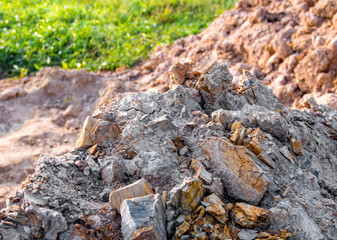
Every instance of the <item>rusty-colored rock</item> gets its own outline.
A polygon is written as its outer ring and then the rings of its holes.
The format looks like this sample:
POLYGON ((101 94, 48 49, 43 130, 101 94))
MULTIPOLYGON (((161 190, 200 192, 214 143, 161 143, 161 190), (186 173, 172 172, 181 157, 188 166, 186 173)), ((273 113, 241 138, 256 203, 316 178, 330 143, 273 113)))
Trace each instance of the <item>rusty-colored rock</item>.
POLYGON ((206 206, 206 212, 210 213, 213 216, 220 222, 222 223, 226 223, 228 219, 228 213, 224 207, 224 204, 219 198, 216 194, 212 194, 204 198, 204 199, 202 202, 203 205, 206 206))
POLYGON ((298 141, 293 138, 291 140, 291 144, 293 152, 298 155, 303 155, 302 149, 302 145, 300 141, 298 141))
POLYGON ((93 142, 99 146, 106 147, 112 146, 112 145, 119 135, 121 131, 117 124, 107 121, 97 120, 97 121, 91 133, 91 137, 93 142))
POLYGON ((77 140, 75 148, 78 149, 86 149, 90 147, 94 144, 91 138, 90 134, 95 123, 98 120, 88 116, 84 122, 83 125, 81 132, 78 137, 77 140))
POLYGON ((190 223, 189 223, 186 221, 184 221, 183 224, 181 224, 177 229, 175 234, 177 238, 178 237, 179 237, 183 235, 184 233, 188 231, 190 227, 190 223))
POLYGON ((180 207, 185 211, 190 212, 194 211, 199 204, 204 195, 205 191, 200 180, 196 179, 189 180, 189 181, 185 179, 183 183, 181 185, 174 187, 171 191, 171 204, 176 208, 180 207))
POLYGON ((211 163, 214 170, 221 178, 228 195, 232 197, 254 203, 258 203, 262 197, 267 188, 268 183, 267 179, 263 176, 263 172, 256 164, 252 154, 248 153, 245 147, 233 145, 228 139, 212 137, 202 141, 201 147, 210 158, 211 163))
POLYGON ((254 227, 266 227, 269 223, 269 219, 271 215, 271 212, 258 207, 254 206, 244 203, 236 203, 234 207, 231 211, 231 216, 235 223, 243 227, 251 228, 254 227))
POLYGON ((136 182, 125 187, 119 189, 110 193, 109 200, 109 201, 114 208, 119 212, 120 212, 120 207, 123 201, 123 200, 128 199, 145 196, 147 195, 154 194, 153 190, 151 188, 145 179, 141 179, 136 182))
POLYGON ((94 145, 88 149, 88 153, 89 151, 92 155, 96 155, 94 154, 96 153, 98 149, 98 145, 96 144, 94 145))
POLYGON ((186 63, 182 64, 178 62, 171 67, 169 71, 169 75, 171 80, 171 85, 173 84, 177 84, 181 85, 184 83, 185 79, 185 74, 191 69, 191 65, 190 63, 186 63))

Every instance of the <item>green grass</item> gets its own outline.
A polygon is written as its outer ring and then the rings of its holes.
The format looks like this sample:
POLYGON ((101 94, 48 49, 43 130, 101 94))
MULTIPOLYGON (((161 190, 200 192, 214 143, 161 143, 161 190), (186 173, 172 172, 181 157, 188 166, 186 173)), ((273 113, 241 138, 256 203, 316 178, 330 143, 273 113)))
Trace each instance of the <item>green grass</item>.
POLYGON ((226 9, 231 8, 236 0, 115 0, 0 0, 0 77, 24 75, 34 72, 45 66, 60 66, 64 68, 84 68, 90 70, 113 70, 121 66, 130 67, 138 61, 146 58, 154 47, 160 44, 169 44, 178 38, 193 34, 197 34, 226 9))

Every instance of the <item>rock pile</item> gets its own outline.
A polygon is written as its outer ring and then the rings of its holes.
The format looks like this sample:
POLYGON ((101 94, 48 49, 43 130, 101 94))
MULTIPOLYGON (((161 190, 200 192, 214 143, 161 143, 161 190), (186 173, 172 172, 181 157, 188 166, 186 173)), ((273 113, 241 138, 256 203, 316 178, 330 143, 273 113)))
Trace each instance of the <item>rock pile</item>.
MULTIPOLYGON (((164 93, 158 93, 152 90, 144 92, 117 95, 98 109, 85 122, 77 140, 76 150, 58 157, 47 155, 41 157, 35 172, 26 179, 19 191, 7 200, 7 207, 0 212, 0 239, 11 239, 126 239, 288 239, 337 239, 337 176, 337 112, 308 99, 305 110, 291 110, 283 106, 271 91, 249 72, 244 74, 237 85, 225 65, 214 63, 202 73, 180 80, 181 74, 172 73, 172 89, 164 93)), ((187 72, 195 72, 189 68, 187 72)))

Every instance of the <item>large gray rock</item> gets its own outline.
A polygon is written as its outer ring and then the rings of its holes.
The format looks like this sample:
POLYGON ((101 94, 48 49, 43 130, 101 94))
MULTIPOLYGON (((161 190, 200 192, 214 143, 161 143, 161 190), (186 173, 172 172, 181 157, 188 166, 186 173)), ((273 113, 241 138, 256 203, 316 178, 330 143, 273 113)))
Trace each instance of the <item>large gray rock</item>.
POLYGON ((121 207, 122 225, 122 232, 125 240, 134 239, 155 239, 162 240, 166 239, 166 220, 165 209, 162 202, 161 196, 158 194, 154 195, 148 195, 148 196, 131 199, 124 200, 121 207))

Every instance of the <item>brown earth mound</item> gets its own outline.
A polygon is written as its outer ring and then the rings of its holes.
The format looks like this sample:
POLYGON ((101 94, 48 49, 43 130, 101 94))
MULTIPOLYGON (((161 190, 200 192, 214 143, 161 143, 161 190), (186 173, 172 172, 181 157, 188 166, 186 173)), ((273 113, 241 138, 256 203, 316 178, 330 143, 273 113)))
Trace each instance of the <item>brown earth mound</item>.
POLYGON ((237 83, 243 70, 248 70, 270 87, 283 104, 299 108, 305 107, 306 99, 312 95, 319 104, 326 104, 337 110, 336 90, 337 52, 337 6, 334 0, 307 0, 287 1, 247 0, 239 1, 234 9, 225 12, 200 34, 178 40, 174 45, 158 47, 147 62, 133 68, 109 73, 97 74, 74 70, 68 71, 56 68, 48 68, 41 71, 36 76, 15 81, 0 81, 0 150, 1 154, 0 163, 1 184, 0 189, 0 206, 4 206, 4 202, 8 195, 20 184, 27 174, 34 171, 35 162, 41 153, 50 153, 59 155, 72 149, 80 126, 85 118, 106 100, 118 93, 133 91, 141 91, 151 88, 164 92, 169 88, 169 69, 177 62, 190 62, 187 67, 202 70, 216 60, 220 63, 226 63, 234 77, 233 83, 237 83))

